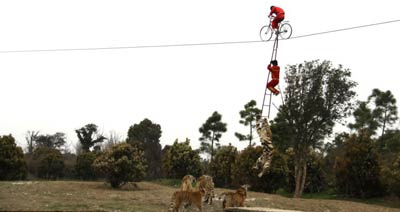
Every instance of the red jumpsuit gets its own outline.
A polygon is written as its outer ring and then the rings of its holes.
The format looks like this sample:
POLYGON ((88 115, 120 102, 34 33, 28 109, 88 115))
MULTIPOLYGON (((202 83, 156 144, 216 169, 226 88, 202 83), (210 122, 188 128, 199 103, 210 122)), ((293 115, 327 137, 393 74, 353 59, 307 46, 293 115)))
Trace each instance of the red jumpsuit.
POLYGON ((272 80, 267 84, 267 88, 273 93, 276 95, 280 93, 279 92, 275 87, 279 82, 279 76, 280 68, 277 64, 277 66, 272 66, 270 63, 268 66, 268 70, 270 71, 272 76, 272 80))
POLYGON ((284 20, 285 16, 284 10, 283 9, 279 7, 273 6, 269 15, 270 17, 273 13, 274 14, 276 15, 273 21, 272 22, 272 28, 274 29, 278 29, 278 24, 282 21, 284 20))

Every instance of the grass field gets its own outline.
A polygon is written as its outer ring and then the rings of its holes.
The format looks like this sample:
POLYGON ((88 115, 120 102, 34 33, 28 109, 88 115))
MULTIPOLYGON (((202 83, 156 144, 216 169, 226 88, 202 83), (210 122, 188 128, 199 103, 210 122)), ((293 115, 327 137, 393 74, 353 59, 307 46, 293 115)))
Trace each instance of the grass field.
MULTIPOLYGON (((104 183, 100 182, 62 181, 31 181, 9 182, 0 182, 0 211, 125 211, 148 212, 156 212, 167 211, 170 203, 171 194, 178 188, 162 185, 164 182, 143 182, 137 183, 137 187, 129 184, 120 189, 113 189, 104 183)), ((315 199, 307 198, 295 199, 277 195, 253 192, 249 192, 248 201, 246 201, 246 206, 263 207, 309 211, 336 212, 336 211, 365 212, 394 211, 400 211, 400 203, 393 201, 380 201, 376 200, 378 205, 362 202, 339 200, 315 199)), ((222 211, 221 205, 221 201, 215 200, 212 206, 205 205, 205 211, 222 211)), ((216 195, 228 189, 216 189, 216 195)), ((189 211, 198 211, 191 207, 189 211)))

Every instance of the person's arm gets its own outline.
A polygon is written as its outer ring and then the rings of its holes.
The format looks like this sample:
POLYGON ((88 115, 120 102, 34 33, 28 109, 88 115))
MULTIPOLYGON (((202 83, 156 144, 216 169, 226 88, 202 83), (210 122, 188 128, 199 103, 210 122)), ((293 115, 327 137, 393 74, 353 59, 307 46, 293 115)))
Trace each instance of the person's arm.
POLYGON ((272 72, 272 67, 270 63, 268 66, 269 67, 267 67, 270 72, 272 72))
POLYGON ((270 18, 275 11, 275 8, 271 9, 269 16, 270 18))

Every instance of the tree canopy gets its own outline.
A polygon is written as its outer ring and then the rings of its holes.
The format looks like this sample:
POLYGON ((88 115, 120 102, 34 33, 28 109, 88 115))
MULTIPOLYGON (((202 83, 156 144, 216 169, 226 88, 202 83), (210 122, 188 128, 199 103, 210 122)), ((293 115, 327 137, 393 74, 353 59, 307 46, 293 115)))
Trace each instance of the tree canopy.
POLYGON ((249 142, 249 146, 253 145, 252 144, 253 136, 253 131, 256 125, 256 120, 257 116, 261 113, 261 110, 256 107, 256 102, 255 100, 251 100, 251 101, 246 104, 245 103, 244 109, 239 112, 241 119, 239 123, 244 125, 245 126, 249 126, 249 134, 246 135, 236 132, 235 135, 240 141, 244 141, 248 140, 249 142))
POLYGON ((203 135, 198 139, 201 141, 200 151, 210 154, 211 158, 210 160, 212 161, 214 154, 214 144, 218 146, 219 146, 219 140, 222 136, 222 133, 227 132, 227 127, 226 129, 227 124, 221 121, 222 117, 223 116, 216 111, 206 120, 206 122, 199 128, 199 132, 203 135))

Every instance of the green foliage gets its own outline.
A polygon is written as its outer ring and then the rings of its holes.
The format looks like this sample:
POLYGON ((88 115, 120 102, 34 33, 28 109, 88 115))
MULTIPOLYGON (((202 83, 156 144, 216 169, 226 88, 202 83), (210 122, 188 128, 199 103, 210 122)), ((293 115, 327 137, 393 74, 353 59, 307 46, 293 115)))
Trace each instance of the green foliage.
POLYGON ((295 144, 293 138, 294 140, 295 134, 294 136, 294 131, 286 120, 285 115, 282 113, 278 113, 274 120, 272 122, 271 120, 270 128, 273 133, 272 134, 272 139, 275 150, 276 149, 280 152, 286 152, 289 148, 293 149, 293 147, 295 144))
POLYGON ((163 171, 166 177, 181 179, 184 175, 190 174, 194 176, 199 176, 201 173, 201 166, 199 152, 192 149, 190 145, 190 140, 186 138, 186 141, 179 143, 177 139, 172 146, 166 146, 163 152, 164 152, 162 162, 163 171))
POLYGON ((253 136, 253 130, 255 129, 256 125, 256 120, 257 116, 261 113, 261 110, 256 107, 256 101, 254 100, 249 101, 244 107, 244 110, 239 111, 241 119, 239 122, 240 123, 246 126, 249 126, 249 134, 247 135, 243 135, 237 132, 235 134, 236 137, 241 141, 249 140, 249 146, 253 145, 252 144, 253 136))
POLYGON ((160 125, 155 123, 148 119, 145 119, 138 124, 135 124, 129 128, 127 142, 138 146, 144 151, 144 155, 148 163, 147 177, 152 179, 160 177, 162 164, 161 161, 162 154, 161 150, 162 148, 160 142, 160 138, 162 133, 160 125))
POLYGON ((92 165, 96 158, 96 153, 90 152, 84 152, 79 155, 78 155, 76 159, 75 170, 77 177, 78 177, 83 180, 91 180, 96 179, 96 174, 93 165, 92 165))
POLYGON ((322 192, 327 189, 328 186, 326 178, 326 174, 324 170, 324 164, 323 155, 319 153, 315 152, 312 152, 307 160, 307 173, 306 182, 304 188, 304 192, 309 193, 318 193, 322 192))
POLYGON ((285 94, 285 105, 281 108, 282 113, 281 120, 287 123, 288 127, 292 128, 295 139, 289 139, 293 141, 295 153, 300 150, 308 151, 309 147, 313 147, 316 143, 332 132, 335 121, 339 121, 346 117, 352 107, 351 100, 355 96, 355 92, 351 89, 357 84, 349 79, 351 74, 349 70, 345 70, 340 66, 335 69, 329 61, 312 61, 302 64, 289 66, 286 76, 286 80, 288 84, 285 94))
POLYGON ((160 125, 154 123, 150 120, 146 118, 138 124, 135 124, 129 128, 127 141, 132 141, 151 142, 159 142, 162 133, 160 125))
POLYGON ((336 176, 334 170, 337 158, 343 158, 344 156, 345 150, 345 146, 344 144, 348 139, 350 135, 347 133, 340 133, 335 135, 333 142, 325 144, 324 153, 325 155, 323 165, 323 170, 326 175, 325 174, 326 179, 326 183, 328 187, 333 188, 335 187, 336 176))
POLYGON ((203 152, 210 154, 211 158, 210 162, 211 161, 212 161, 214 154, 214 144, 219 147, 219 140, 222 136, 222 132, 223 133, 227 131, 226 124, 221 121, 222 117, 223 116, 216 111, 206 120, 206 122, 199 128, 199 132, 203 135, 198 139, 201 141, 200 150, 203 152))
POLYGON ((89 152, 91 147, 92 147, 97 143, 102 143, 106 138, 98 133, 98 129, 97 125, 93 124, 88 124, 83 127, 79 129, 75 130, 75 131, 77 134, 77 136, 81 145, 81 150, 84 152, 89 152))
POLYGON ((214 159, 211 163, 210 166, 210 173, 213 177, 215 185, 219 187, 228 187, 232 184, 234 167, 236 158, 238 154, 237 149, 231 145, 227 146, 223 146, 217 149, 214 159))
POLYGON ((400 153, 398 153, 394 159, 389 164, 383 165, 381 173, 381 180, 388 193, 391 194, 398 195, 396 196, 400 197, 400 153))
POLYGON ((240 185, 247 184, 251 184, 251 190, 273 193, 277 191, 281 188, 287 187, 288 181, 288 169, 286 157, 282 154, 277 151, 274 151, 271 162, 271 166, 268 172, 260 178, 257 176, 259 172, 252 168, 258 158, 262 153, 262 147, 258 146, 256 147, 248 147, 240 152, 236 159, 234 172, 233 183, 236 187, 240 185))
POLYGON ((381 136, 383 136, 387 125, 391 125, 396 122, 397 118, 398 120, 397 111, 396 100, 390 91, 383 92, 378 89, 373 89, 372 93, 368 98, 368 102, 373 101, 375 105, 375 107, 374 112, 373 110, 374 115, 382 128, 382 131, 381 136))
POLYGON ((114 146, 103 154, 96 158, 93 164, 94 168, 98 171, 102 173, 106 176, 106 180, 110 183, 112 187, 117 188, 127 182, 134 181, 138 181, 142 180, 145 176, 147 167, 143 152, 136 146, 131 145, 126 143, 122 143, 114 146))
POLYGON ((34 139, 36 145, 34 146, 37 148, 52 148, 61 150, 63 146, 64 146, 66 142, 66 138, 64 133, 58 132, 53 135, 37 135, 34 139))
POLYGON ((77 160, 77 156, 75 154, 69 153, 66 153, 62 154, 62 155, 64 163, 64 167, 63 178, 66 179, 75 179, 77 176, 75 168, 77 160))
POLYGON ((37 165, 36 164, 36 169, 35 174, 36 172, 37 177, 48 180, 55 180, 63 176, 64 163, 62 155, 60 151, 59 150, 46 147, 42 147, 36 149, 33 154, 33 159, 37 165))
POLYGON ((376 130, 379 126, 379 124, 375 116, 370 108, 368 107, 367 102, 359 102, 358 108, 353 112, 354 120, 355 118, 355 123, 351 123, 347 126, 351 129, 361 130, 367 132, 371 135, 374 135, 376 130))
POLYGON ((281 129, 290 129, 285 136, 285 139, 277 139, 289 144, 281 146, 285 148, 289 146, 293 148, 295 159, 295 167, 296 184, 295 197, 300 197, 304 189, 304 178, 306 177, 307 169, 306 161, 310 148, 314 149, 321 148, 323 139, 332 132, 333 127, 336 121, 340 121, 347 116, 352 108, 352 100, 356 93, 352 90, 357 84, 349 79, 351 75, 350 71, 345 69, 341 65, 337 68, 333 67, 330 61, 310 61, 303 64, 293 65, 289 66, 285 78, 287 85, 285 92, 285 104, 281 106, 278 118, 274 120, 281 129))
POLYGON ((385 134, 378 139, 377 142, 378 151, 382 153, 388 154, 392 153, 399 153, 400 151, 400 130, 387 130, 385 134))
POLYGON ((27 172, 27 166, 24 157, 22 149, 16 145, 15 140, 11 135, 6 136, 0 136, 0 180, 21 180, 26 178, 27 172))
MULTIPOLYGON (((306 165, 307 175, 305 181, 304 188, 304 192, 309 193, 323 192, 328 186, 327 177, 324 168, 325 168, 323 155, 320 153, 314 151, 310 151, 307 155, 306 161, 306 165)), ((286 154, 288 157, 289 176, 289 183, 287 189, 291 192, 295 190, 296 183, 295 180, 295 152, 291 149, 286 150, 286 154)))
POLYGON ((344 156, 341 158, 337 158, 335 169, 337 187, 338 191, 352 197, 359 197, 363 198, 372 197, 382 194, 382 188, 380 180, 380 170, 378 154, 374 146, 373 141, 368 133, 363 133, 358 135, 354 134, 350 136, 344 145, 344 156))

